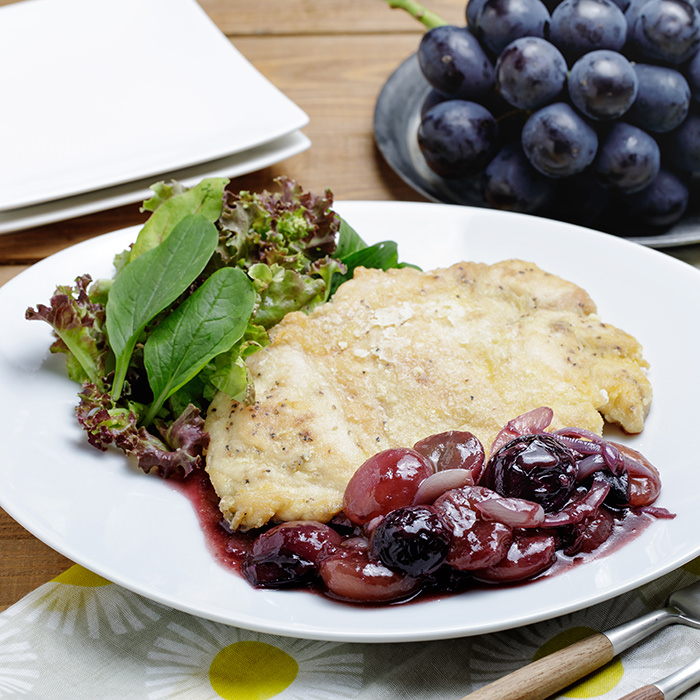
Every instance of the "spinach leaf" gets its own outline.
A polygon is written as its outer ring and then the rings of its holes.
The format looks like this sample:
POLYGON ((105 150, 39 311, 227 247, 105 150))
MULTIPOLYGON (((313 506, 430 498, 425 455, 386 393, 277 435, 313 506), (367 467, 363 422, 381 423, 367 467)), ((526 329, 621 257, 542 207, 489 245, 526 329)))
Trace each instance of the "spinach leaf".
POLYGON ((193 188, 181 192, 165 185, 153 187, 154 197, 144 203, 144 208, 149 209, 155 206, 155 209, 140 232, 131 250, 130 259, 132 261, 149 250, 155 247, 169 236, 176 225, 186 216, 192 214, 199 214, 212 222, 217 222, 223 207, 223 193, 228 180, 224 178, 209 178, 203 180, 193 188))
POLYGON ((341 217, 339 215, 340 223, 336 248, 333 254, 335 258, 342 260, 347 256, 366 247, 366 244, 350 224, 341 217))
POLYGON ((149 425, 168 397, 199 373, 214 357, 226 351, 243 336, 247 328, 256 303, 256 294, 253 284, 245 273, 239 268, 220 268, 195 292, 184 301, 153 330, 144 346, 144 363, 154 398, 144 422, 149 425))
POLYGON ((218 244, 218 233, 215 225, 199 214, 184 217, 162 244, 141 255, 124 267, 112 284, 106 306, 106 329, 110 346, 115 355, 115 373, 112 392, 115 401, 119 398, 131 356, 139 335, 149 321, 171 304, 184 292, 203 270, 218 244))

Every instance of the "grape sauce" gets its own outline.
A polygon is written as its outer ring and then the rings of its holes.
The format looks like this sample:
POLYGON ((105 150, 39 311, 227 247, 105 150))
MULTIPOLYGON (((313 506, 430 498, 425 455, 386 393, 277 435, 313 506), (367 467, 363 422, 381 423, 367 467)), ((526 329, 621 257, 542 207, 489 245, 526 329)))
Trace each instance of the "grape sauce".
MULTIPOLYGON (((528 580, 509 583, 489 583, 473 579, 459 571, 452 577, 448 576, 437 577, 436 584, 422 589, 402 600, 390 602, 403 604, 410 601, 425 601, 472 590, 482 590, 496 585, 500 588, 518 586, 554 576, 594 560, 610 555, 640 535, 656 518, 652 514, 630 510, 614 519, 613 531, 603 544, 591 552, 580 553, 569 556, 557 550, 555 563, 544 572, 528 580)), ((242 563, 261 531, 241 532, 232 532, 223 518, 218 507, 218 498, 208 476, 204 470, 197 470, 181 481, 169 480, 170 485, 189 500, 194 510, 205 538, 206 545, 215 560, 223 567, 240 576, 242 563)), ((321 585, 307 585, 304 590, 326 594, 321 585)), ((368 605, 346 600, 337 600, 342 603, 354 605, 368 605)))

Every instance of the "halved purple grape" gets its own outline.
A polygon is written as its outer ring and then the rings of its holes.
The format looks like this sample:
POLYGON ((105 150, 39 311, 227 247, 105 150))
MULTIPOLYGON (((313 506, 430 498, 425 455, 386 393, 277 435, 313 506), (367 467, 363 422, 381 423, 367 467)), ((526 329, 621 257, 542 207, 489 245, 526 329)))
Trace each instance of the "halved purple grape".
POLYGON ((434 508, 451 527, 452 537, 446 559, 446 563, 461 571, 467 571, 484 568, 497 563, 505 556, 512 541, 512 529, 500 522, 488 520, 482 517, 476 508, 476 504, 486 499, 498 497, 495 493, 485 488, 472 486, 448 491, 435 501, 434 508))
POLYGON ((612 514, 602 507, 595 513, 569 529, 567 535, 568 540, 562 549, 564 554, 571 556, 581 553, 590 553, 604 543, 612 535, 614 528, 614 520, 612 514))
POLYGON ((478 580, 491 583, 511 583, 530 579, 541 574, 552 566, 557 559, 555 536, 544 533, 529 535, 517 535, 514 539, 504 558, 493 566, 473 572, 473 576, 478 580))
POLYGON ((413 449, 419 452, 429 459, 434 466, 436 471, 441 471, 449 469, 465 469, 471 472, 475 484, 478 480, 485 462, 485 451, 479 439, 470 432, 464 431, 451 430, 429 436, 419 441, 414 445, 413 449))
POLYGON ((271 588, 299 586, 307 585, 316 579, 320 561, 325 557, 335 552, 342 542, 342 537, 335 530, 324 524, 311 521, 289 521, 273 527, 258 536, 241 566, 241 573, 253 586, 271 588))
POLYGON ((392 571, 380 563, 371 561, 366 551, 351 549, 345 549, 323 560, 320 566, 320 575, 328 590, 329 596, 346 601, 361 603, 387 603, 406 599, 421 589, 421 579, 392 571))
POLYGON ((427 458, 418 452, 409 448, 391 448, 375 454, 359 467, 348 483, 344 494, 343 511, 354 524, 365 525, 378 516, 386 514, 399 507, 411 505, 421 481, 434 472, 433 466, 427 458))

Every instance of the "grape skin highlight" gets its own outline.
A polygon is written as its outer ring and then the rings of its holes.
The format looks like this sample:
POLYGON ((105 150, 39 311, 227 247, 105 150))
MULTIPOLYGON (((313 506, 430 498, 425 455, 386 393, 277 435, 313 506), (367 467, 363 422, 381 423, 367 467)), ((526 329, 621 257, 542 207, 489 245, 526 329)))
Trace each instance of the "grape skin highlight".
POLYGON ((700 15, 694 5, 684 0, 638 0, 638 4, 629 16, 633 20, 627 33, 633 47, 643 56, 676 65, 680 65, 694 56, 700 44, 700 15))

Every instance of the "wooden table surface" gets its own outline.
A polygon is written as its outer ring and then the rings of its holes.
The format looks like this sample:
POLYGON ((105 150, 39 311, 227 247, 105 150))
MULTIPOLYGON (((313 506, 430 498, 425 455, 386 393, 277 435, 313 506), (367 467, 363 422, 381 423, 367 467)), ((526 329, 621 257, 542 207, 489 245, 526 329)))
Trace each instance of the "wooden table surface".
MULTIPOLYGON (((330 187, 337 200, 424 200, 387 167, 373 141, 373 109, 381 87, 396 67, 416 49, 424 27, 401 10, 391 9, 384 0, 256 0, 199 0, 204 10, 255 67, 307 113, 311 121, 304 131, 313 144, 309 150, 264 170, 232 181, 231 188, 258 190, 271 186, 274 178, 283 174, 294 178, 309 190, 321 192, 330 187)), ((41 259, 79 241, 146 220, 137 203, 71 220, 0 236, 0 285, 41 259)), ((0 509, 0 610, 5 609, 30 591, 64 571, 73 563, 39 541, 0 509)), ((426 4, 450 22, 464 24, 464 0, 432 0, 426 4)), ((700 261, 697 246, 679 252, 697 265, 700 261)), ((0 5, 9 5, 14 0, 0 0, 0 5)))
MULTIPOLYGON (((392 9, 382 0, 356 0, 350 3, 337 0, 198 0, 208 15, 257 69, 309 115, 310 121, 304 132, 312 142, 310 150, 261 171, 232 180, 231 188, 257 190, 272 186, 273 178, 285 174, 297 180, 308 190, 321 192, 330 187, 336 199, 387 200, 423 200, 386 166, 373 141, 373 110, 380 88, 398 64, 415 51, 424 27, 401 10, 392 9)), ((138 203, 70 220, 0 236, 0 285, 44 257, 82 240, 144 221, 138 203)), ((0 509, 0 610, 5 609, 30 591, 64 571, 73 563, 35 538, 0 509)), ((434 0, 429 6, 451 22, 464 23, 464 0, 434 0)), ((0 0, 0 5, 10 5, 13 0, 0 0)))

